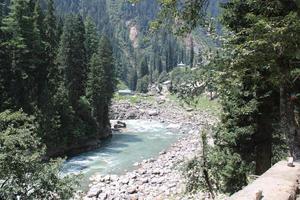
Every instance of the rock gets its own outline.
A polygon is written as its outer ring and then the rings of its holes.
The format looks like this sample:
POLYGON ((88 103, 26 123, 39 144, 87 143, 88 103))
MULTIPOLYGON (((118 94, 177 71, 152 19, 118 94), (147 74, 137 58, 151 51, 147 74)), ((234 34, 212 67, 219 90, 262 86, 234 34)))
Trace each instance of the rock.
POLYGON ((163 178, 161 177, 159 178, 153 178, 150 182, 153 184, 161 184, 163 182, 163 178))
POLYGON ((108 194, 106 193, 103 193, 99 194, 99 195, 97 199, 98 200, 106 200, 108 198, 108 194))
POLYGON ((106 182, 110 182, 111 180, 111 179, 110 175, 106 175, 104 178, 104 179, 106 182))
POLYGON ((168 188, 172 188, 176 186, 176 184, 174 183, 170 183, 169 185, 168 183, 168 188))
POLYGON ((122 128, 126 128, 126 123, 121 121, 117 121, 117 124, 122 128))
POLYGON ((181 127, 181 125, 179 124, 170 124, 165 128, 172 129, 180 129, 181 127))
POLYGON ((149 182, 148 178, 142 178, 141 180, 142 184, 148 183, 149 182))
POLYGON ((136 119, 138 115, 137 112, 138 111, 130 111, 126 114, 125 118, 128 119, 136 119))
POLYGON ((137 177, 137 175, 135 174, 131 174, 130 177, 132 179, 136 179, 137 177))
POLYGON ((157 116, 159 114, 157 110, 149 110, 148 113, 149 116, 157 116))
POLYGON ((128 178, 124 178, 119 181, 123 184, 128 184, 129 183, 129 179, 128 178))
POLYGON ((189 112, 190 112, 194 110, 193 108, 186 108, 186 111, 189 112))
POLYGON ((87 194, 88 197, 91 198, 96 197, 97 198, 102 191, 101 189, 95 187, 91 187, 93 188, 90 188, 89 192, 87 194))
POLYGON ((136 187, 132 187, 130 188, 126 191, 130 194, 138 193, 137 192, 137 188, 136 187))
POLYGON ((147 172, 147 170, 143 169, 139 169, 138 172, 140 175, 146 174, 147 172))
POLYGON ((151 174, 158 175, 161 173, 159 169, 155 169, 151 172, 153 173, 151 174))

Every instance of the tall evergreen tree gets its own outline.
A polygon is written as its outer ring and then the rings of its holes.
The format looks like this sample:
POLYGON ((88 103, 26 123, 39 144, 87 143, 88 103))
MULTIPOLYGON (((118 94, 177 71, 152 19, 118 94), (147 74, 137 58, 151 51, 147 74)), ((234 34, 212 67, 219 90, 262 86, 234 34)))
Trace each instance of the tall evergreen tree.
POLYGON ((10 104, 8 89, 10 84, 11 76, 10 61, 8 49, 6 44, 5 43, 8 38, 8 36, 2 29, 2 21, 5 16, 6 15, 5 10, 6 5, 4 0, 1 0, 0 3, 0 109, 3 110, 10 104))
POLYGON ((34 24, 34 4, 25 0, 15 0, 11 2, 11 10, 8 16, 3 19, 3 23, 2 30, 7 37, 7 40, 4 44, 9 52, 10 67, 12 71, 13 77, 11 81, 9 95, 10 95, 14 105, 18 108, 23 108, 27 112, 33 112, 33 105, 37 100, 37 83, 34 82, 37 78, 37 73, 38 66, 41 62, 38 50, 40 46, 39 34, 34 24))
POLYGON ((149 74, 149 70, 148 61, 146 56, 144 56, 142 60, 141 60, 139 72, 139 78, 145 77, 144 76, 149 74))
POLYGON ((47 0, 47 8, 44 20, 44 47, 46 54, 44 55, 44 59, 46 70, 46 84, 44 90, 44 104, 48 107, 52 100, 51 100, 55 94, 58 87, 60 81, 58 68, 55 62, 58 50, 58 46, 60 38, 60 35, 58 34, 56 17, 54 13, 54 5, 53 0, 47 0))
POLYGON ((79 103, 80 97, 85 95, 85 90, 87 74, 87 65, 85 45, 84 46, 85 38, 85 31, 83 21, 81 15, 71 15, 66 18, 63 32, 60 45, 59 54, 59 64, 61 68, 64 72, 64 83, 68 91, 71 104, 77 112, 79 108, 79 103))
POLYGON ((85 28, 86 32, 85 37, 85 45, 87 53, 87 59, 89 62, 92 56, 97 50, 99 41, 99 37, 97 31, 96 26, 92 18, 88 17, 87 18, 85 21, 85 28))
POLYGON ((89 74, 87 93, 92 105, 93 115, 97 120, 98 126, 106 128, 109 124, 109 117, 108 119, 109 112, 109 108, 113 94, 115 90, 116 83, 116 79, 114 63, 112 47, 109 40, 105 37, 102 37, 100 41, 98 50, 93 56, 91 60, 91 70, 89 74))
POLYGON ((135 68, 131 68, 128 75, 128 80, 129 88, 133 91, 137 90, 136 89, 138 76, 137 72, 135 68))
POLYGON ((37 74, 35 82, 37 83, 37 103, 39 107, 44 103, 44 92, 46 84, 47 78, 47 66, 45 60, 45 56, 44 35, 45 37, 44 30, 45 32, 44 23, 44 14, 40 6, 40 1, 38 0, 36 2, 35 0, 34 13, 34 32, 36 40, 32 41, 34 46, 35 56, 37 61, 37 68, 36 72, 37 74))

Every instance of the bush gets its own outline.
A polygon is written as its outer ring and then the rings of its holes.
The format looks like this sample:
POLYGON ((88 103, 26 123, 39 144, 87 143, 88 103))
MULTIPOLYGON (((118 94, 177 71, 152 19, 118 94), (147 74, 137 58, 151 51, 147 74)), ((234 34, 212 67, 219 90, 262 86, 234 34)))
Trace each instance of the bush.
POLYGON ((38 199, 68 199, 72 197, 74 192, 74 178, 67 176, 63 178, 59 178, 59 172, 62 164, 62 160, 52 160, 46 164, 44 161, 45 153, 45 149, 36 133, 38 127, 34 120, 34 118, 25 114, 21 111, 17 112, 5 111, 0 114, 0 186, 0 199, 17 199, 17 198, 29 200, 38 199))

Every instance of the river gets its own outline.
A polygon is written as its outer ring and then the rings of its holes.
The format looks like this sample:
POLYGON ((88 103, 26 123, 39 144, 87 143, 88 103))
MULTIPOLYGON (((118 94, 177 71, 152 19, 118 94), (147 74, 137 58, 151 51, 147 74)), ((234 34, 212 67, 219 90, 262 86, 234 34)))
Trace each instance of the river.
POLYGON ((155 121, 137 120, 128 120, 124 122, 127 124, 127 128, 121 132, 114 132, 112 137, 104 142, 101 148, 95 150, 80 154, 67 160, 64 164, 62 174, 70 174, 72 173, 77 174, 81 173, 83 176, 82 180, 80 181, 81 187, 84 191, 88 188, 89 178, 97 173, 104 174, 115 174, 120 175, 126 172, 134 169, 134 163, 157 156, 161 151, 168 148, 173 143, 177 141, 181 134, 172 132, 166 128, 166 124, 155 121))

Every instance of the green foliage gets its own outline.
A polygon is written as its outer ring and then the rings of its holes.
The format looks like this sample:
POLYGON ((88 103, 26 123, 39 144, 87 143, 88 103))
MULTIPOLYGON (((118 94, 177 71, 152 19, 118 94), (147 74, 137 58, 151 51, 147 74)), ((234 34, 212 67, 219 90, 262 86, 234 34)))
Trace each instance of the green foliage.
MULTIPOLYGON (((108 125, 107 119, 102 123, 97 124, 92 115, 92 107, 86 96, 88 65, 89 54, 96 52, 94 48, 98 45, 97 40, 98 36, 95 26, 91 20, 88 18, 85 27, 81 15, 70 15, 63 21, 55 16, 54 1, 48 0, 40 4, 48 6, 43 10, 41 9, 39 1, 15 0, 11 2, 11 9, 9 13, 6 12, 7 2, 1 5, 4 10, 3 19, 0 24, 1 36, 0 41, 1 49, 0 68, 1 72, 0 79, 0 111, 7 109, 17 110, 21 108, 27 113, 35 116, 39 126, 38 133, 42 141, 47 147, 47 154, 51 156, 57 156, 71 151, 70 146, 80 146, 90 139, 100 138, 106 131, 101 130, 108 125)), ((103 90, 107 91, 107 99, 103 106, 105 107, 104 114, 106 119, 108 115, 108 106, 114 90, 114 86, 107 84, 103 90)), ((112 66, 104 62, 109 73, 105 75, 104 81, 115 84, 115 73, 112 66)), ((112 54, 112 47, 107 53, 112 54)))
POLYGON ((212 93, 217 93, 217 89, 219 73, 219 70, 213 70, 218 68, 219 64, 215 62, 211 62, 210 64, 204 66, 200 66, 197 68, 191 69, 186 67, 184 68, 175 68, 171 73, 172 88, 172 92, 176 94, 182 100, 189 104, 196 103, 200 96, 205 93, 210 93, 210 99, 213 100, 212 93))
POLYGON ((34 122, 34 118, 26 115, 22 111, 12 112, 8 110, 0 113, 0 178, 1 181, 0 194, 0 199, 16 199, 18 196, 21 199, 53 199, 58 198, 63 199, 67 199, 73 196, 74 188, 73 186, 74 182, 73 178, 68 176, 63 178, 59 177, 59 172, 62 161, 60 160, 52 160, 48 163, 44 163, 45 149, 37 135, 38 126, 34 122))
POLYGON ((117 90, 127 90, 128 88, 128 87, 123 81, 119 80, 118 79, 118 83, 116 87, 117 90))
POLYGON ((96 52, 98 47, 99 41, 99 37, 97 33, 96 26, 93 20, 89 17, 88 17, 85 22, 85 31, 86 29, 85 38, 85 46, 87 54, 87 60, 89 61, 94 53, 96 52))
POLYGON ((76 112, 78 108, 78 102, 81 96, 85 96, 85 90, 87 74, 87 68, 86 51, 84 43, 85 41, 85 31, 83 21, 81 16, 79 15, 74 16, 70 15, 66 19, 60 45, 58 57, 59 66, 63 71, 65 76, 64 83, 68 91, 70 101, 76 112))
POLYGON ((139 78, 141 78, 147 75, 149 75, 149 69, 148 62, 146 57, 144 57, 141 62, 139 72, 139 78))
POLYGON ((34 2, 29 3, 24 0, 16 0, 12 1, 11 10, 8 16, 3 19, 1 28, 6 38, 2 43, 2 45, 7 51, 6 53, 8 61, 8 65, 11 69, 12 75, 9 86, 11 88, 9 96, 12 96, 12 104, 19 108, 23 108, 27 112, 33 112, 33 107, 31 103, 37 101, 37 87, 34 83, 38 77, 39 66, 41 63, 40 53, 41 43, 38 33, 38 28, 36 23, 35 25, 35 19, 37 19, 36 12, 34 12, 34 2))
POLYGON ((128 77, 129 88, 133 91, 137 90, 136 89, 138 76, 136 69, 132 68, 129 72, 128 77))
MULTIPOLYGON (((291 63, 296 62, 296 53, 299 48, 298 41, 290 38, 300 33, 299 18, 293 1, 282 3, 275 1, 266 2, 262 1, 241 1, 232 0, 225 4, 225 12, 223 21, 234 34, 230 34, 225 43, 217 61, 220 73, 218 77, 218 89, 222 110, 221 123, 214 132, 214 145, 209 151, 207 158, 207 163, 206 167, 200 163, 193 165, 198 167, 196 171, 207 169, 214 189, 230 194, 239 190, 248 183, 248 177, 252 174, 262 174, 275 162, 283 158, 286 154, 287 144, 294 144, 294 148, 289 150, 296 152, 299 145, 291 135, 299 130, 299 126, 295 122, 296 118, 293 114, 297 108, 297 98, 294 99, 295 103, 289 103, 291 96, 299 90, 295 85, 300 81, 296 78, 292 82, 291 72, 299 67, 291 63), (285 137, 283 130, 288 133, 285 137), (283 124, 285 129, 280 128, 283 124)), ((203 182, 203 178, 199 182, 203 182)))
POLYGON ((112 48, 110 41, 106 37, 102 37, 100 41, 99 47, 97 53, 94 54, 91 60, 90 65, 91 67, 88 81, 87 94, 89 98, 92 108, 93 117, 95 117, 98 125, 105 126, 109 123, 108 114, 109 110, 109 106, 114 93, 117 81, 115 74, 114 62, 112 48))
POLYGON ((162 26, 166 27, 170 29, 175 29, 177 34, 183 34, 192 30, 200 24, 204 24, 205 14, 206 14, 205 10, 208 5, 208 1, 204 0, 197 1, 193 0, 189 0, 178 6, 179 2, 176 0, 160 0, 161 6, 161 10, 158 19, 152 23, 151 29, 156 30, 162 26), (174 20, 178 23, 169 23, 174 20))

